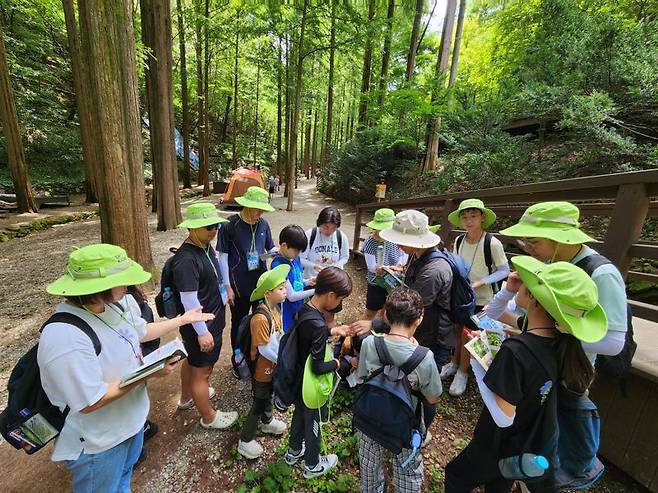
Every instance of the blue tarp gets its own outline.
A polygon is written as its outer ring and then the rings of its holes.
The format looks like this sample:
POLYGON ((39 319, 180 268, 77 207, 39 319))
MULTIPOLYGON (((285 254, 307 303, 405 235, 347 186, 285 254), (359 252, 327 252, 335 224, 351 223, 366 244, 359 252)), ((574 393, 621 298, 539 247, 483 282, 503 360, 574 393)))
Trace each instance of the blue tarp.
MULTIPOLYGON (((174 132, 175 150, 177 157, 183 159, 183 154, 184 148, 183 143, 183 139, 182 135, 178 129, 174 127, 174 132)), ((190 165, 193 170, 198 170, 199 164, 199 160, 198 156, 191 146, 189 150, 190 158, 190 165)), ((148 116, 143 116, 143 121, 147 128, 150 124, 148 116)))

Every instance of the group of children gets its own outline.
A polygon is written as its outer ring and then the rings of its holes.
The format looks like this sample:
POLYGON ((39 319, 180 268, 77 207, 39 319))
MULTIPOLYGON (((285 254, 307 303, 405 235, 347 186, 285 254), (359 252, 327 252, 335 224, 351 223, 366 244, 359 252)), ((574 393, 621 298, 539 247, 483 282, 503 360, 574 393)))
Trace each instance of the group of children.
MULTIPOLYGON (((49 292, 67 297, 60 309, 84 318, 102 338, 103 352, 99 360, 87 336, 70 324, 49 324, 43 332, 40 364, 45 391, 55 404, 71 408, 67 423, 90 421, 116 431, 116 437, 96 437, 86 431, 64 426, 54 460, 68 459, 76 491, 86 491, 92 471, 102 471, 108 483, 126 485, 142 444, 149 399, 138 382, 127 387, 107 383, 142 360, 135 343, 156 339, 179 326, 188 356, 182 363, 180 409, 198 408, 204 429, 227 429, 237 418, 237 411, 215 411, 210 399, 217 393, 208 383, 220 353, 227 306, 232 314, 231 338, 233 371, 239 376, 246 356, 252 383, 252 404, 240 434, 237 451, 252 460, 265 452, 256 433, 283 435, 289 427, 272 412, 294 405, 285 460, 290 465, 304 459, 303 477, 312 478, 325 474, 339 463, 336 454, 321 455, 321 427, 327 403, 335 389, 334 373, 349 378, 351 387, 360 383, 361 420, 354 423, 358 434, 362 493, 385 491, 384 463, 390 453, 395 491, 420 492, 423 480, 422 448, 431 440, 431 428, 444 379, 454 375, 449 394, 459 397, 465 389, 471 365, 484 405, 472 442, 445 468, 447 493, 465 493, 482 484, 491 492, 508 492, 516 479, 524 479, 539 491, 557 491, 557 456, 563 444, 543 439, 563 425, 547 421, 539 440, 536 425, 561 389, 586 400, 596 354, 615 355, 623 349, 627 320, 623 279, 611 263, 599 260, 589 273, 581 262, 601 257, 583 244, 592 239, 580 230, 578 208, 564 201, 531 205, 516 225, 500 233, 519 239, 529 256, 514 256, 511 274, 501 242, 487 232, 497 217, 478 199, 465 200, 448 216, 453 225, 466 231, 454 241, 453 254, 465 259, 478 310, 521 331, 519 336, 506 339, 487 371, 462 347, 478 334, 476 325, 456 326, 451 308, 452 285, 456 275, 436 230, 421 211, 380 209, 368 225, 373 232, 363 245, 368 284, 364 319, 340 326, 334 320, 352 289, 352 279, 343 269, 349 258, 349 245, 336 207, 323 208, 311 230, 293 224, 281 229, 277 248, 263 213, 272 210, 265 190, 253 186, 237 200, 244 210, 228 219, 219 216, 213 203, 197 203, 188 207, 182 227, 188 230, 187 238, 163 271, 162 284, 175 294, 176 314, 167 321, 147 324, 125 286, 143 283, 150 277, 118 247, 98 244, 72 253, 66 274, 49 287, 49 292), (394 442, 381 403, 382 391, 408 400, 410 436, 394 442), (500 467, 499 462, 528 452, 551 459, 551 467, 540 483, 500 467), (392 290, 381 279, 387 274, 399 275, 405 284, 392 290), (134 428, 120 433, 119 418, 130 414, 134 428), (131 447, 120 462, 104 457, 126 446, 131 447), (248 348, 241 353, 241 328, 248 320, 248 348), (57 376, 65 371, 79 395, 57 376), (84 364, 91 369, 83 375, 70 370, 84 364), (75 353, 59 343, 74 340, 75 353), (285 403, 278 384, 287 381, 285 403), (367 401, 374 386, 380 400, 367 401)), ((597 472, 596 449, 591 457, 584 457, 582 471, 570 471, 571 477, 590 478, 597 472)), ((173 360, 155 377, 172 373, 173 360)))

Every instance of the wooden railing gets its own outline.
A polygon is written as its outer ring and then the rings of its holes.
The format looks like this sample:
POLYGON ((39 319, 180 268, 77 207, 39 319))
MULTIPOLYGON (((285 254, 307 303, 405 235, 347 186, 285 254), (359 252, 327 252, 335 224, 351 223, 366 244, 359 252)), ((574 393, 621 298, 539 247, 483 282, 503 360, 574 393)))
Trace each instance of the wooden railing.
MULTIPOLYGON (((631 262, 636 258, 658 260, 658 242, 643 241, 639 240, 645 218, 658 216, 658 174, 658 168, 652 170, 596 176, 453 193, 425 197, 359 204, 356 209, 353 251, 360 251, 361 229, 364 224, 364 215, 381 207, 388 207, 397 211, 405 209, 419 209, 440 220, 442 240, 449 246, 458 233, 447 219, 449 213, 456 209, 461 200, 476 197, 481 199, 496 212, 499 218, 518 218, 529 205, 537 202, 563 200, 575 203, 581 211, 581 217, 608 217, 610 221, 604 237, 591 245, 615 263, 624 277, 630 280, 639 280, 658 284, 658 274, 630 271, 631 262)), ((658 323, 658 307, 653 305, 631 300, 634 315, 658 323)), ((512 243, 514 239, 498 236, 503 242, 512 243)))

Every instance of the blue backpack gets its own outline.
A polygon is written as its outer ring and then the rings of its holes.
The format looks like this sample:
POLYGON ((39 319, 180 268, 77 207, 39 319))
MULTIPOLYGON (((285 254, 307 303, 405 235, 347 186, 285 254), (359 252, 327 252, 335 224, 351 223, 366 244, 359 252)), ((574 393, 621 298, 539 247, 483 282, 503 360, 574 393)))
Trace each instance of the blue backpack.
POLYGON ((414 434, 420 435, 422 423, 422 408, 420 395, 417 406, 413 405, 411 386, 407 377, 424 359, 429 350, 422 346, 417 346, 411 356, 399 367, 394 365, 382 336, 373 336, 375 348, 382 366, 370 375, 364 383, 354 401, 353 410, 353 426, 371 439, 393 453, 398 454, 404 449, 416 448, 413 444, 414 434))
POLYGON ((423 257, 423 263, 415 268, 415 273, 419 272, 434 259, 443 259, 450 267, 453 275, 451 287, 450 306, 449 318, 453 322, 460 325, 471 325, 471 317, 475 312, 476 301, 474 292, 471 286, 468 266, 463 258, 446 251, 433 250, 423 257))

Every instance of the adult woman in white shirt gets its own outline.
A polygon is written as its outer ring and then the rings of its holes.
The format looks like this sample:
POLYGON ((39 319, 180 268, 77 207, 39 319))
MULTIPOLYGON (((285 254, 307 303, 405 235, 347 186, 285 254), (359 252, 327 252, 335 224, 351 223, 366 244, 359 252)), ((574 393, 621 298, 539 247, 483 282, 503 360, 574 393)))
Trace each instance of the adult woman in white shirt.
POLYGON ((304 271, 304 278, 310 278, 315 277, 319 271, 328 266, 335 266, 343 269, 349 258, 349 241, 345 233, 339 230, 341 223, 341 215, 339 210, 332 205, 321 210, 316 221, 316 227, 310 229, 305 232, 309 242, 307 249, 299 255, 304 271))
MULTIPOLYGON (((55 443, 52 460, 65 462, 73 476, 72 489, 75 493, 128 492, 133 468, 140 454, 143 442, 143 426, 149 411, 149 402, 144 379, 123 387, 118 386, 121 378, 141 364, 140 342, 156 339, 187 323, 212 319, 213 315, 200 313, 201 307, 170 320, 157 323, 146 323, 134 298, 127 294, 126 286, 144 284, 152 275, 128 257, 123 248, 108 244, 96 244, 77 249, 70 255, 66 273, 46 288, 50 294, 63 296, 67 299, 56 307, 56 311, 73 314, 88 323, 98 337, 102 351, 97 355, 90 337, 74 325, 63 323, 47 323, 41 334, 37 356, 43 388, 52 403, 61 409, 70 408, 62 429, 55 443)), ((147 378, 163 377, 172 373, 176 358, 169 361, 163 369, 147 378)))

